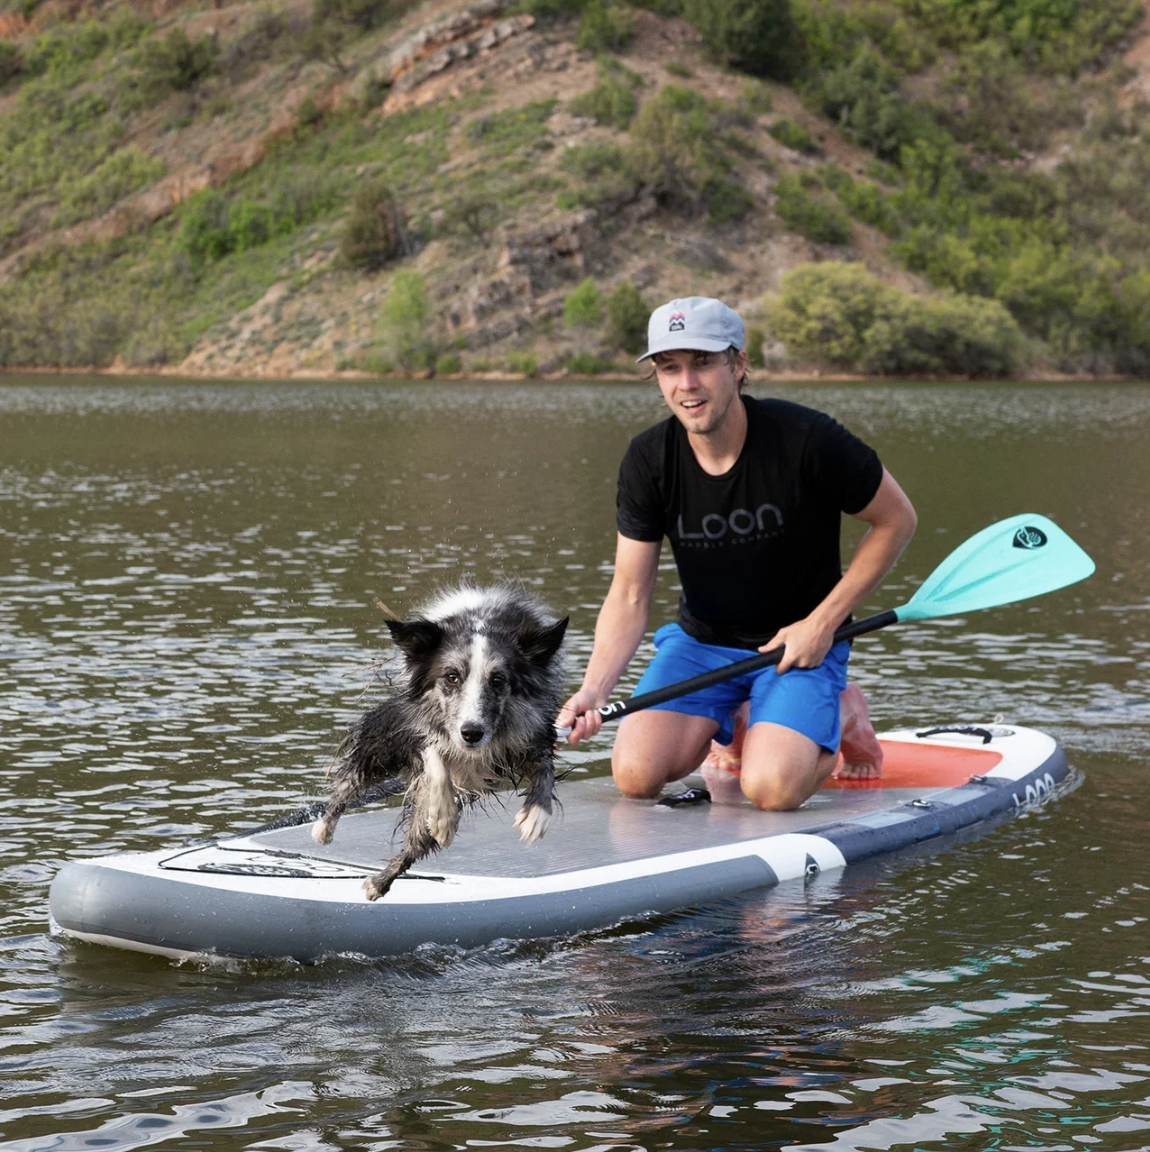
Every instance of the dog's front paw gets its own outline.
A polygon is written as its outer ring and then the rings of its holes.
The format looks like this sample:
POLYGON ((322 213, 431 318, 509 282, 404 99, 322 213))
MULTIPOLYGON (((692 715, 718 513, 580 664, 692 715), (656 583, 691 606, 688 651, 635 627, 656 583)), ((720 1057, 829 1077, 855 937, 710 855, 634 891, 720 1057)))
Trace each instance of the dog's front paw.
POLYGON ((365 880, 363 885, 368 901, 378 900, 388 892, 392 883, 392 879, 380 873, 365 880))
POLYGON ((312 838, 317 844, 324 845, 328 844, 332 839, 334 832, 336 822, 325 817, 321 817, 315 821, 312 826, 311 833, 312 838))
POLYGON ((521 808, 514 818, 514 825, 520 829, 521 840, 530 843, 541 838, 545 833, 551 820, 552 813, 537 805, 532 805, 521 808))

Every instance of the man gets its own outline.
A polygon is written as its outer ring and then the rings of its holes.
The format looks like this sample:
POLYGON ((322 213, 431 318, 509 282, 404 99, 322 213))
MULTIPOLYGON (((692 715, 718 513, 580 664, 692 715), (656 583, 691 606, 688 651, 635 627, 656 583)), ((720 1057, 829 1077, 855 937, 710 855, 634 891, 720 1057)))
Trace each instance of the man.
MULTIPOLYGON (((633 439, 621 466, 617 510, 618 537, 614 577, 596 625, 594 648, 581 686, 560 711, 572 745, 598 732, 602 720, 594 710, 606 701, 645 633, 664 534, 671 543, 683 589, 678 620, 655 633, 656 656, 636 687, 636 695, 761 651, 786 646, 777 666, 635 714, 620 724, 612 759, 615 782, 626 795, 651 798, 701 765, 714 739, 728 745, 734 734, 733 713, 746 701, 750 709, 738 780, 744 795, 759 808, 788 811, 801 805, 834 770, 844 721, 855 729, 856 747, 875 743, 858 688, 845 693, 849 643, 833 644, 833 634, 885 576, 915 531, 914 508, 872 450, 825 414, 785 401, 743 397, 747 361, 743 321, 719 300, 692 296, 658 307, 650 318, 646 354, 672 417, 633 439), (840 571, 839 535, 842 511, 869 524, 845 574, 840 571)), ((879 766, 847 763, 844 774, 873 775, 879 766)))

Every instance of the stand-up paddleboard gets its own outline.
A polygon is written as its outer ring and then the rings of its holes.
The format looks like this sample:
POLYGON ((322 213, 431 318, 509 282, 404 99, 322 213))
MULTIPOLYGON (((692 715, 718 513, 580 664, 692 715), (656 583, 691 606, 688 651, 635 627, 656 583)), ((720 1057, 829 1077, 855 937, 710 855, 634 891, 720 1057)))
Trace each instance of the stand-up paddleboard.
POLYGON ((66 934, 83 940, 180 958, 199 955, 295 959, 306 963, 339 952, 379 956, 403 953, 428 942, 475 947, 499 938, 537 938, 603 927, 619 921, 703 904, 855 863, 1023 810, 1049 796, 1068 773, 1066 758, 1053 738, 1033 730, 999 724, 889 733, 883 737, 884 776, 877 782, 831 781, 796 812, 769 814, 735 802, 668 806, 621 797, 609 778, 566 782, 560 786, 561 809, 543 841, 525 846, 511 825, 512 809, 496 802, 465 819, 455 844, 399 880, 383 900, 368 902, 361 883, 393 853, 398 806, 344 816, 330 846, 314 845, 307 824, 141 854, 120 854, 67 863, 52 883, 49 906, 56 925, 66 934))

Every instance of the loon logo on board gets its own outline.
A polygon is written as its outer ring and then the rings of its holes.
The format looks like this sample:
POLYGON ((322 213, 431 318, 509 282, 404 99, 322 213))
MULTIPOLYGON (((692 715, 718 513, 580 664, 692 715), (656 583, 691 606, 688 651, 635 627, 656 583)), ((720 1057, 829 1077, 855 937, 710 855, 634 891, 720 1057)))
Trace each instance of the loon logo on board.
POLYGON ((683 331, 686 326, 686 317, 684 312, 673 312, 669 318, 669 331, 674 332, 683 331))
POLYGON ((1039 528, 1031 526, 1025 526, 1018 529, 1013 539, 1013 547, 1030 550, 1036 549, 1045 545, 1048 541, 1046 534, 1039 528))

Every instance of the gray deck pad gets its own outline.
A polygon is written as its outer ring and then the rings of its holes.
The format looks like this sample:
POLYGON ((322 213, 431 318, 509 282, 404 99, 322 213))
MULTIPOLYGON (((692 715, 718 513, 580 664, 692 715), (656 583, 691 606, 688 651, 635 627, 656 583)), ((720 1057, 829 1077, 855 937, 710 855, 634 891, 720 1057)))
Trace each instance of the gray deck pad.
MULTIPOLYGON (((511 821, 521 802, 513 793, 504 794, 464 814, 459 835, 450 848, 421 862, 413 871, 421 875, 442 874, 525 878, 543 876, 808 830, 904 804, 946 790, 937 786, 908 789, 865 787, 820 791, 795 812, 762 812, 745 804, 705 803, 669 808, 622 797, 610 777, 562 783, 558 789, 561 804, 544 839, 530 845, 522 843, 511 821)), ((344 816, 330 845, 320 846, 311 841, 310 826, 288 828, 244 838, 244 845, 327 860, 374 870, 397 851, 402 833, 397 831, 399 807, 344 816)), ((690 777, 671 787, 671 792, 702 784, 700 777, 690 777)))

